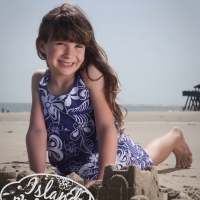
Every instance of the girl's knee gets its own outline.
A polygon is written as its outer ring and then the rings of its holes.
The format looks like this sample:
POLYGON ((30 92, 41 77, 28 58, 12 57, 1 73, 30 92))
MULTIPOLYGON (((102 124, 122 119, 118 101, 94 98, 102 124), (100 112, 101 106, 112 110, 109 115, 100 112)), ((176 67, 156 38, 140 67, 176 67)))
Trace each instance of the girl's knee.
POLYGON ((182 132, 180 128, 178 127, 173 127, 171 131, 179 134, 180 136, 182 133, 182 132))
POLYGON ((169 133, 171 137, 176 139, 176 141, 177 141, 184 136, 183 135, 183 134, 180 128, 176 127, 173 127, 171 131, 169 133))

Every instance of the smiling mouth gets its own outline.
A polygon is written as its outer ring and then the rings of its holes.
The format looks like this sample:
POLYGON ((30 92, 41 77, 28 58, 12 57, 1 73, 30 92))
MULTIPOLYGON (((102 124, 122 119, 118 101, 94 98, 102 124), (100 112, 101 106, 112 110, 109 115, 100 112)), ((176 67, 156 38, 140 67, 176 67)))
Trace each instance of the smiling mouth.
POLYGON ((73 63, 71 62, 66 62, 60 61, 60 63, 64 66, 69 67, 73 65, 73 63))

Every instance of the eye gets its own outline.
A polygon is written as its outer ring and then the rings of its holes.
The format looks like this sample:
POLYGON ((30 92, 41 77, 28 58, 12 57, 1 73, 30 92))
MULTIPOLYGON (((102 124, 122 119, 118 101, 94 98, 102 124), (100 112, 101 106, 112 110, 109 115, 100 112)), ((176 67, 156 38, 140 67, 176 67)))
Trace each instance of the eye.
POLYGON ((57 43, 56 41, 56 45, 60 45, 62 46, 66 45, 62 42, 58 41, 57 43))
POLYGON ((83 48, 84 46, 85 45, 78 44, 77 43, 75 47, 78 48, 83 48))

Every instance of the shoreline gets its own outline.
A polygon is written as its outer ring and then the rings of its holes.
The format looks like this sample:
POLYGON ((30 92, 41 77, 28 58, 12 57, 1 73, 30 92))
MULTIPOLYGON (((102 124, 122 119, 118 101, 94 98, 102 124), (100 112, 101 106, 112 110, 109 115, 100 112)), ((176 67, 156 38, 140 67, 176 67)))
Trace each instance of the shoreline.
MULTIPOLYGON (((125 117, 125 121, 156 121, 154 120, 163 121, 175 121, 173 120, 182 121, 189 122, 193 120, 197 122, 200 122, 200 112, 198 111, 128 111, 126 116, 125 117)), ((7 113, 0 113, 0 122, 5 121, 20 121, 18 120, 25 121, 29 121, 30 117, 30 112, 11 112, 7 113)), ((125 114, 124 111, 123 114, 125 114)))

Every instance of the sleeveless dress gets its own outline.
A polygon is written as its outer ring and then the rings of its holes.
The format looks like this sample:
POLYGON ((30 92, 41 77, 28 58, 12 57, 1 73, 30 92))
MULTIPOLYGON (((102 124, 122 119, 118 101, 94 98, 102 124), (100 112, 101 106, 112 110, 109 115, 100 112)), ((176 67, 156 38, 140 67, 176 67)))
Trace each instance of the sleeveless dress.
MULTIPOLYGON (((65 176, 73 172, 74 172, 84 179, 84 181, 90 180, 94 180, 97 178, 98 170, 98 143, 96 137, 95 119, 88 88, 87 88, 82 79, 79 71, 76 72, 75 79, 73 84, 70 90, 67 94, 59 96, 54 96, 50 94, 47 88, 48 81, 50 77, 50 70, 48 69, 43 76, 39 84, 38 88, 40 95, 48 137, 47 146, 49 161, 56 168, 55 172, 59 175, 65 176)), ((126 136, 122 130, 118 137, 118 143, 116 159, 116 165, 117 169, 121 169, 124 166, 133 164, 139 166, 143 171, 148 166, 152 166, 153 162, 144 150, 136 143, 135 143, 126 136)), ((115 125, 117 129, 118 124, 115 120, 115 125)))

